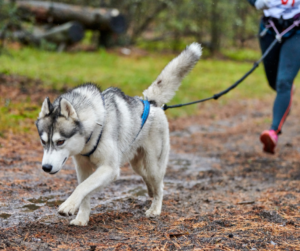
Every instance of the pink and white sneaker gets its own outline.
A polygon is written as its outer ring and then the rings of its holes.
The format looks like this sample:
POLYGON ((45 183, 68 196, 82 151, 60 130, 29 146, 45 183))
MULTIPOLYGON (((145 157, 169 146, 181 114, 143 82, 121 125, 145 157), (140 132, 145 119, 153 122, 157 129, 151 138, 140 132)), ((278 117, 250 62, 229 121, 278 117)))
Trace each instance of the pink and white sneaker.
POLYGON ((278 136, 274 130, 266 130, 264 131, 263 131, 260 137, 260 140, 263 144, 264 145, 263 150, 264 151, 268 153, 274 154, 276 152, 274 151, 278 141, 278 136))

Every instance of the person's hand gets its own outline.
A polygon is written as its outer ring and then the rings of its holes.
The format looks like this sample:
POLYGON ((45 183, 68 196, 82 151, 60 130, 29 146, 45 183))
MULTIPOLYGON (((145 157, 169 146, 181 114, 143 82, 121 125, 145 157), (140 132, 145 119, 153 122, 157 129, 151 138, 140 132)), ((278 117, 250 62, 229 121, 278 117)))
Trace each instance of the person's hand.
POLYGON ((269 0, 256 0, 255 5, 256 9, 260 10, 263 9, 267 8, 268 6, 268 4, 269 0))

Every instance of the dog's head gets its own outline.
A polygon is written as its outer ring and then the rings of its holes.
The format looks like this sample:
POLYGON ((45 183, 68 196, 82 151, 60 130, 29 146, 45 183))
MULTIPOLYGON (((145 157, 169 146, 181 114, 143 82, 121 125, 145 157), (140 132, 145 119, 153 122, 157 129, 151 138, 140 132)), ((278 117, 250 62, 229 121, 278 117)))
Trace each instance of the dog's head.
POLYGON ((59 99, 55 106, 53 106, 48 97, 44 101, 36 123, 41 142, 44 149, 44 153, 42 163, 42 167, 44 171, 53 174, 57 173, 65 163, 69 156, 79 154, 82 150, 85 144, 85 139, 82 132, 82 125, 74 108, 68 100, 64 98, 59 99))

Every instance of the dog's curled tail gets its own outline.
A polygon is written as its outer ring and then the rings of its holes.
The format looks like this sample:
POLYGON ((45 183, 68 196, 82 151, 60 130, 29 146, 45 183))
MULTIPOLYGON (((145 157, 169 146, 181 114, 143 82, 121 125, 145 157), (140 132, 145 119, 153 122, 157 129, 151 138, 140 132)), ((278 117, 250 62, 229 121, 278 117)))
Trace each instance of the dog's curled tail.
POLYGON ((154 82, 143 92, 144 98, 150 101, 154 101, 157 105, 157 106, 161 106, 171 100, 175 94, 180 85, 182 80, 192 69, 201 57, 202 53, 202 48, 200 44, 195 42, 186 47, 186 48, 182 53, 171 61, 163 70, 154 82))

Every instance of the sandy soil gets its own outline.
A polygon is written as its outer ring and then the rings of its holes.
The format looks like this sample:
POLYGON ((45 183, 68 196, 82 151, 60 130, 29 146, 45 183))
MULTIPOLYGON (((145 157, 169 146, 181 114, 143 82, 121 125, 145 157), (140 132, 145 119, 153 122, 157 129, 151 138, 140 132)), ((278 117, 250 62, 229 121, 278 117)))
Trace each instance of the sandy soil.
MULTIPOLYGON (((300 129, 299 124, 300 94, 296 93, 292 110, 283 130, 275 155, 266 154, 262 152, 259 136, 261 131, 268 128, 271 114, 272 99, 263 100, 229 100, 224 103, 212 101, 199 105, 199 113, 192 117, 170 120, 170 126, 172 150, 165 180, 164 198, 162 214, 156 218, 146 218, 144 214, 151 202, 147 194, 145 185, 140 177, 133 172, 129 166, 123 166, 120 179, 92 197, 92 212, 88 227, 77 227, 67 225, 73 217, 63 217, 57 214, 57 208, 72 192, 77 184, 75 171, 72 162, 68 161, 64 169, 54 176, 44 173, 41 168, 42 150, 34 126, 27 134, 15 134, 9 131, 0 136, 0 249, 9 250, 273 250, 300 250, 300 129)), ((0 82, 0 90, 2 94, 19 102, 26 99, 33 90, 25 84, 21 84, 18 77, 1 77, 0 82)), ((36 96, 32 98, 32 102, 38 104, 47 96, 53 97, 57 94, 39 87, 39 83, 34 83, 36 96)))

